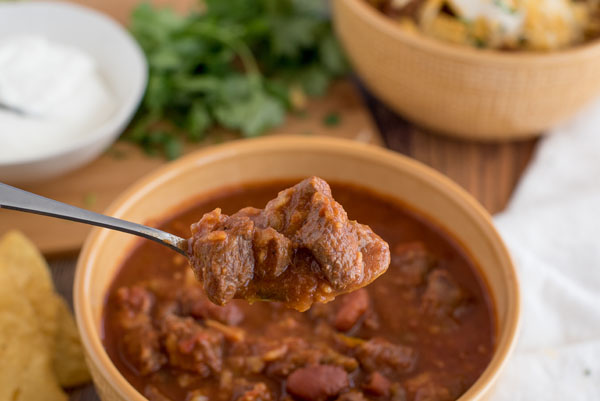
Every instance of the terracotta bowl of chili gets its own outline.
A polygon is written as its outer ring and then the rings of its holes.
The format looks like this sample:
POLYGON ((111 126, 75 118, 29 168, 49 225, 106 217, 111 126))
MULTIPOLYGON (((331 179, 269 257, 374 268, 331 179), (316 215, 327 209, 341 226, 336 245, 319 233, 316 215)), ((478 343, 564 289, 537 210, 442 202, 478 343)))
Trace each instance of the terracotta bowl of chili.
POLYGON ((222 308, 208 303, 197 282, 189 277, 186 259, 167 248, 117 232, 97 228, 88 238, 79 259, 74 287, 76 318, 96 388, 103 401, 182 400, 387 400, 484 400, 491 392, 515 344, 519 322, 519 286, 512 261, 487 212, 470 196, 444 176, 408 158, 380 148, 344 140, 293 136, 247 140, 213 147, 192 154, 155 171, 131 187, 105 212, 110 215, 160 227, 181 235, 189 235, 189 225, 218 205, 228 214, 244 206, 262 206, 280 190, 313 175, 329 181, 335 198, 345 207, 349 217, 369 226, 390 244, 392 260, 389 270, 367 287, 301 313, 266 302, 233 301, 222 308))
POLYGON ((569 118, 600 94, 600 40, 594 40, 567 49, 547 52, 489 50, 451 44, 405 28, 395 20, 376 9, 366 0, 333 0, 333 14, 337 33, 353 65, 361 79, 373 93, 400 114, 423 127, 452 136, 483 141, 501 141, 523 139, 536 136, 569 118))

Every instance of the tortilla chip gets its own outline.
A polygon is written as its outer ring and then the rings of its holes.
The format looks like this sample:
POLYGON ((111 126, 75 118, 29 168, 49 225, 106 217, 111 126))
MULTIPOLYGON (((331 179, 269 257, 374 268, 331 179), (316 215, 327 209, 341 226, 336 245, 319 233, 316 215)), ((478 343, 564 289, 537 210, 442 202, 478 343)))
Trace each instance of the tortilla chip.
POLYGON ((424 27, 424 32, 431 36, 457 44, 469 44, 469 33, 466 26, 458 20, 452 17, 440 14, 435 18, 433 19, 427 27, 424 27))
POLYGON ((8 275, 19 290, 19 292, 29 300, 37 318, 37 324, 47 342, 49 348, 54 346, 57 328, 58 303, 55 299, 54 287, 48 267, 44 259, 35 246, 22 234, 16 231, 11 231, 2 237, 0 241, 0 275, 8 275))
POLYGON ((32 305, 9 275, 0 273, 0 400, 23 401, 41 400, 52 401, 67 401, 67 396, 59 386, 52 368, 50 352, 43 334, 39 328, 39 318, 32 305))
POLYGON ((0 277, 8 277, 23 300, 31 309, 35 317, 35 327, 39 332, 46 349, 55 372, 55 376, 62 387, 72 387, 89 381, 90 377, 83 355, 83 351, 75 323, 68 307, 60 296, 56 294, 49 269, 43 257, 34 245, 20 232, 13 231, 6 234, 0 240, 0 277))
POLYGON ((59 382, 62 387, 74 387, 85 383, 91 380, 90 374, 85 361, 84 354, 76 324, 69 308, 63 299, 59 297, 58 327, 53 360, 54 368, 59 382))

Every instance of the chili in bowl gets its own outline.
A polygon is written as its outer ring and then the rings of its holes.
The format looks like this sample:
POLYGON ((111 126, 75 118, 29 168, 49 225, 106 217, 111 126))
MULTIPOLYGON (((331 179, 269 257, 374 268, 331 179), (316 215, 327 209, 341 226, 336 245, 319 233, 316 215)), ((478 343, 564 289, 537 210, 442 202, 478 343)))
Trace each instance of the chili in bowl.
POLYGON ((518 319, 518 287, 511 260, 484 210, 451 182, 417 163, 387 151, 355 143, 330 139, 270 138, 225 145, 191 155, 160 170, 141 181, 111 207, 111 215, 154 224, 181 236, 190 236, 190 226, 217 207, 228 215, 248 206, 262 208, 281 191, 315 174, 328 180, 334 199, 344 207, 349 219, 365 224, 390 245, 391 262, 386 272, 365 287, 299 312, 276 302, 232 300, 219 307, 210 301, 184 257, 156 244, 131 239, 119 233, 96 230, 88 240, 80 258, 75 285, 76 315, 95 382, 103 400, 234 400, 401 400, 414 401, 474 400, 489 392, 515 342, 518 319))

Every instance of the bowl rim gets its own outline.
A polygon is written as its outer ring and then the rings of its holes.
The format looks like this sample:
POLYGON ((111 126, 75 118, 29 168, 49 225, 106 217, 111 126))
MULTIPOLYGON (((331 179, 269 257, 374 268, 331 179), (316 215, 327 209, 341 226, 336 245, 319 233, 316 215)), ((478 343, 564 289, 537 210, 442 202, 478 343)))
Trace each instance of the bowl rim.
MULTIPOLYGON (((432 38, 420 33, 415 34, 404 29, 392 19, 373 7, 364 0, 333 0, 338 4, 351 9, 357 15, 366 20, 377 30, 416 49, 426 50, 463 61, 474 61, 485 64, 499 64, 511 66, 521 66, 525 63, 536 64, 573 64, 583 59, 597 56, 600 51, 600 39, 596 39, 574 46, 559 50, 546 52, 524 51, 512 52, 490 49, 480 49, 467 46, 456 45, 432 38)), ((336 12, 333 13, 335 19, 336 12)))
MULTIPOLYGON (((130 52, 135 65, 137 81, 132 89, 127 95, 123 101, 119 102, 115 111, 101 124, 93 128, 85 135, 77 137, 65 144, 62 148, 53 150, 42 155, 22 158, 13 161, 5 162, 0 161, 0 167, 7 168, 46 162, 73 152, 83 150, 104 139, 115 139, 120 136, 125 125, 130 121, 141 102, 145 92, 148 80, 148 64, 145 56, 139 44, 125 28, 110 16, 92 8, 83 5, 61 1, 34 0, 30 2, 0 3, 0 9, 11 9, 22 10, 26 13, 30 10, 46 9, 50 8, 59 13, 75 13, 97 21, 94 23, 102 24, 117 33, 123 43, 130 48, 130 52)), ((99 74, 103 76, 103 71, 99 69, 99 74)), ((84 35, 92 31, 85 31, 84 35)))
MULTIPOLYGON (((505 326, 501 332, 498 328, 496 348, 488 365, 479 378, 457 401, 476 400, 493 386, 515 347, 520 326, 521 304, 520 286, 514 263, 489 214, 472 196, 446 176, 419 162, 401 154, 376 146, 345 139, 326 137, 308 137, 288 135, 280 137, 268 137, 240 140, 201 149, 155 170, 136 182, 120 195, 105 211, 107 215, 119 217, 149 191, 176 177, 180 171, 216 160, 242 154, 251 154, 257 151, 294 150, 298 151, 331 149, 349 157, 368 158, 371 162, 397 166, 428 182, 454 200, 457 207, 481 222, 481 226, 504 267, 509 292, 505 326)), ((94 267, 93 261, 103 242, 110 231, 106 229, 94 228, 87 238, 78 259, 73 288, 75 315, 82 343, 88 357, 103 377, 122 398, 133 401, 148 401, 145 397, 134 388, 117 369, 104 348, 99 333, 94 330, 94 320, 91 305, 86 289, 90 284, 90 273, 94 267)))

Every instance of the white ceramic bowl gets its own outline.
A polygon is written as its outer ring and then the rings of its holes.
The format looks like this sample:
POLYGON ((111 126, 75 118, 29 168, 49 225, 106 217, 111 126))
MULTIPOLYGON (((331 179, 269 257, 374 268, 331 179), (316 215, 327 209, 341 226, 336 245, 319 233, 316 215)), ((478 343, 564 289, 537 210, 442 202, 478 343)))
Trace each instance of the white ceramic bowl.
POLYGON ((70 171, 87 163, 107 149, 118 137, 131 119, 145 91, 147 80, 147 63, 144 55, 138 44, 124 28, 112 19, 92 9, 72 4, 57 2, 0 2, 0 36, 24 34, 37 34, 42 35, 53 41, 83 50, 96 60, 100 74, 117 102, 115 111, 108 120, 60 149, 38 157, 7 163, 0 162, 0 181, 14 183, 23 183, 46 179, 70 171))

